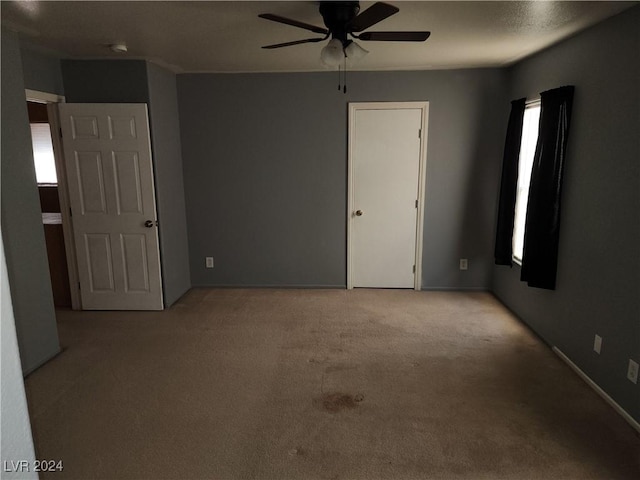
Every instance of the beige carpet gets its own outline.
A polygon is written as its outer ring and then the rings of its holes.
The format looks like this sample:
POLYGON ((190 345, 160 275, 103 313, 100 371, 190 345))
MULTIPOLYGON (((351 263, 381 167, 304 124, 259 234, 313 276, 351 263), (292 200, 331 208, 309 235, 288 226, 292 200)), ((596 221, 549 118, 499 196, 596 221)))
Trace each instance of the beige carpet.
POLYGON ((194 289, 170 310, 162 312, 58 312, 63 353, 27 378, 26 383, 38 459, 63 459, 64 472, 40 478, 186 479, 640 479, 640 439, 626 423, 490 294, 368 290, 278 290, 194 289))

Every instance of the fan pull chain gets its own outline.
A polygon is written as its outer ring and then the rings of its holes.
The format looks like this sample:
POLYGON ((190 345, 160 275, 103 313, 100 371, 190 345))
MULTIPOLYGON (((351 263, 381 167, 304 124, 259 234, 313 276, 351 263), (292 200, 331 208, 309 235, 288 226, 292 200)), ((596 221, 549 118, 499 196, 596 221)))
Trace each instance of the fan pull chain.
POLYGON ((346 55, 345 53, 344 64, 344 80, 343 93, 346 94, 347 92, 347 60, 346 55))

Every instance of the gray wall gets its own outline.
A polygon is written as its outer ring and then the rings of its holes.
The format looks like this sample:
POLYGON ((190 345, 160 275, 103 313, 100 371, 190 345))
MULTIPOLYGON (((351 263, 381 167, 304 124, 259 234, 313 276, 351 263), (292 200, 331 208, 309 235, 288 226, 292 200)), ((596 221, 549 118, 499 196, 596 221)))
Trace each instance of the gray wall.
POLYGON ((176 78, 175 74, 148 62, 147 68, 149 91, 149 104, 151 135, 153 143, 157 205, 159 219, 160 247, 162 256, 164 293, 165 306, 171 305, 191 287, 184 190, 178 112, 176 78))
POLYGON ((149 99, 146 62, 142 60, 61 60, 65 96, 68 103, 147 103, 149 99))
POLYGON ((510 70, 511 98, 523 97, 536 98, 541 91, 570 83, 576 87, 564 182, 557 291, 546 291, 528 287, 519 281, 520 268, 495 267, 493 287, 496 295, 549 343, 558 347, 636 419, 640 422, 640 384, 634 385, 626 379, 628 358, 640 362, 640 162, 640 63, 637 58, 640 47, 640 7, 636 7, 571 39, 520 63, 510 70), (592 351, 595 333, 603 337, 602 352, 599 356, 592 351))
POLYGON ((494 69, 457 71, 349 73, 349 92, 346 96, 337 91, 337 72, 281 74, 195 74, 178 76, 178 86, 192 280, 193 285, 244 285, 345 286, 346 280, 347 118, 348 102, 381 101, 430 101, 423 269, 423 288, 489 288, 492 265, 496 192, 499 174, 504 128, 508 114, 504 71, 494 69), (469 258, 469 271, 458 270, 458 259, 469 258), (215 257, 215 269, 205 269, 204 256, 215 257))
POLYGON ((25 95, 19 43, 16 35, 2 28, 1 83, 2 92, 1 113, 1 202, 2 230, 17 333, 19 341, 22 369, 25 374, 33 370, 59 352, 59 344, 39 200, 37 189, 25 95))
POLYGON ((175 74, 156 66, 140 60, 63 60, 62 64, 66 101, 72 103, 146 103, 148 106, 153 156, 157 211, 159 223, 159 236, 165 306, 170 306, 191 287, 190 281, 182 167, 175 74))
POLYGON ((20 43, 21 55, 23 67, 24 81, 25 88, 64 96, 64 92, 60 59, 53 53, 46 53, 39 48, 21 41, 20 43))

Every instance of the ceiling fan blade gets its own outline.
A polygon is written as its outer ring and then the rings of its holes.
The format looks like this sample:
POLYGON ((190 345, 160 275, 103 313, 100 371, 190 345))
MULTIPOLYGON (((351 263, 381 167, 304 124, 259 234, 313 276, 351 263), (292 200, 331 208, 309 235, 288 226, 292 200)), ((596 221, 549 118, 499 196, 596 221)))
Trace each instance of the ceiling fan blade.
POLYGON ((329 32, 327 29, 283 17, 269 13, 257 15, 261 18, 284 24, 312 31, 312 32, 322 34, 328 34, 329 32))
POLYGON ((385 19, 393 15, 399 11, 399 9, 392 5, 381 2, 377 2, 352 20, 349 25, 349 30, 353 32, 360 32, 385 19))
POLYGON ((301 44, 308 43, 318 42, 322 41, 326 39, 326 37, 324 38, 316 38, 306 39, 288 42, 278 44, 274 44, 261 47, 264 49, 274 49, 284 47, 301 44))
POLYGON ((420 42, 427 40, 431 32, 425 31, 423 32, 365 32, 358 36, 357 38, 364 41, 397 41, 420 42))

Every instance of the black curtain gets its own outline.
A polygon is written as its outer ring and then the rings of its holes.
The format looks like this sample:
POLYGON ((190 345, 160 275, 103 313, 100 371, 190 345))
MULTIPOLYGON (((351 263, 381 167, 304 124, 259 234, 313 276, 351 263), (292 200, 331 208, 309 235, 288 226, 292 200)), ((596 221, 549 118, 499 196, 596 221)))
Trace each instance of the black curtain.
POLYGON ((508 124, 503 157, 497 228, 494 254, 496 265, 512 265, 512 243, 517 187, 520 148, 526 99, 522 98, 511 102, 511 111, 508 124))
POLYGON ((526 219, 521 277, 529 286, 555 290, 558 252, 562 182, 574 90, 574 86, 565 86, 541 93, 541 113, 538 140, 533 164, 526 219))

